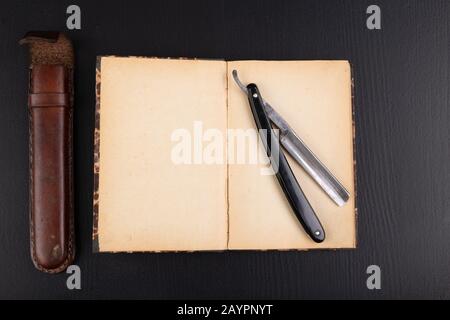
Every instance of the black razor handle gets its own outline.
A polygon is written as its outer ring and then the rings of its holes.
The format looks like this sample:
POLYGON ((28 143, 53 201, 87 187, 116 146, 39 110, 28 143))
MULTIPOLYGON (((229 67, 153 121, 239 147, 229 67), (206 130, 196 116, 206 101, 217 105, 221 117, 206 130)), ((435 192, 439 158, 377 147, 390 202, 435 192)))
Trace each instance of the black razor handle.
POLYGON ((255 120, 260 136, 278 180, 297 218, 309 236, 316 242, 321 243, 325 238, 325 233, 323 228, 313 209, 308 201, 296 179, 283 153, 280 149, 280 145, 278 139, 273 130, 269 119, 265 111, 262 98, 256 85, 252 83, 247 86, 247 90, 248 98, 253 116, 255 120))

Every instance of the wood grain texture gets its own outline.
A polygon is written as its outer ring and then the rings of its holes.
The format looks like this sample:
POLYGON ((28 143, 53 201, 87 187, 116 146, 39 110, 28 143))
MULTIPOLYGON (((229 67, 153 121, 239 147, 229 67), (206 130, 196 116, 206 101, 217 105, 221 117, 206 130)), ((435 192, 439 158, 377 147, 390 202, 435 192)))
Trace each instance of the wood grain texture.
POLYGON ((0 205, 0 298, 375 298, 450 298, 450 198, 449 31, 450 2, 443 0, 375 1, 382 9, 382 30, 370 31, 366 28, 366 8, 373 2, 356 0, 288 1, 161 1, 115 3, 104 1, 77 1, 82 11, 82 30, 68 32, 74 41, 76 51, 75 168, 77 240, 78 255, 76 262, 82 269, 82 291, 70 291, 65 288, 66 275, 48 276, 34 270, 29 256, 28 239, 28 148, 27 141, 26 52, 17 46, 17 40, 29 29, 65 29, 65 11, 70 2, 18 1, 0 4, 0 59, 2 66, 0 79, 0 178, 0 205), (357 136, 356 143, 358 202, 358 249, 350 251, 299 252, 243 252, 176 254, 114 254, 96 255, 91 253, 93 140, 95 96, 95 56, 108 54, 236 59, 347 59, 351 61, 355 80, 354 97, 357 136), (382 290, 372 292, 366 288, 366 267, 371 264, 380 265, 382 272, 382 290))

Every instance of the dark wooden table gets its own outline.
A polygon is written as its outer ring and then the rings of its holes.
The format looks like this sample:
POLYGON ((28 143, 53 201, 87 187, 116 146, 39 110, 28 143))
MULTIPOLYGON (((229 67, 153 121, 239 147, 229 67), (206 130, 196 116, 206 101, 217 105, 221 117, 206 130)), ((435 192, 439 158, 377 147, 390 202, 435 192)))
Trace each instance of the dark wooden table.
POLYGON ((166 1, 76 1, 82 12, 81 30, 67 31, 66 26, 66 11, 69 1, 11 1, 0 5, 0 298, 351 298, 450 298, 450 194, 449 37, 450 1, 364 1, 166 1), (91 254, 95 61, 99 54, 162 56, 237 59, 348 59, 352 62, 355 82, 357 186, 358 192, 358 246, 357 250, 296 252, 255 252, 136 254, 91 254), (17 40, 30 29, 66 30, 74 41, 77 55, 75 129, 75 163, 77 242, 78 251, 76 263, 81 269, 82 289, 69 291, 66 287, 67 274, 52 276, 37 272, 30 262, 28 236, 28 138, 26 49, 18 47, 17 40), (373 264, 381 267, 382 290, 368 290, 366 268, 373 264), (374 3, 381 8, 381 30, 368 30, 366 8, 374 3))

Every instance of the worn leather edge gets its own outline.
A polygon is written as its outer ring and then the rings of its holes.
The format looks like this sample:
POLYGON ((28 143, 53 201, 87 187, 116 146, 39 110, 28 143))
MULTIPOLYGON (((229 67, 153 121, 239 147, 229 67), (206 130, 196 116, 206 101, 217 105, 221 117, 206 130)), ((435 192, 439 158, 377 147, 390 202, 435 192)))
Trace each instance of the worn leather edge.
MULTIPOLYGON (((68 52, 69 58, 65 57, 61 62, 68 70, 68 74, 70 105, 68 119, 69 125, 68 146, 69 152, 68 156, 69 192, 69 231, 67 247, 67 257, 60 266, 50 269, 43 266, 38 262, 36 254, 33 211, 34 203, 34 185, 33 181, 34 163, 33 161, 34 147, 33 143, 34 139, 34 121, 32 109, 28 108, 29 116, 29 209, 30 241, 30 250, 32 261, 35 267, 40 271, 51 274, 59 273, 65 270, 75 260, 75 248, 74 207, 73 203, 74 199, 73 192, 74 187, 73 184, 73 110, 74 100, 73 77, 73 52, 68 52)), ((70 40, 60 33, 56 41, 51 40, 47 41, 40 37, 26 38, 29 33, 18 43, 30 45, 30 63, 28 85, 28 92, 30 92, 32 65, 37 63, 33 56, 36 51, 35 44, 39 46, 39 42, 43 41, 56 46, 60 41, 64 42, 64 50, 73 50, 71 46, 70 40)), ((48 62, 48 64, 59 64, 57 58, 52 51, 48 61, 45 61, 45 57, 41 56, 38 58, 39 63, 48 62)), ((36 49, 42 51, 42 47, 36 49)))

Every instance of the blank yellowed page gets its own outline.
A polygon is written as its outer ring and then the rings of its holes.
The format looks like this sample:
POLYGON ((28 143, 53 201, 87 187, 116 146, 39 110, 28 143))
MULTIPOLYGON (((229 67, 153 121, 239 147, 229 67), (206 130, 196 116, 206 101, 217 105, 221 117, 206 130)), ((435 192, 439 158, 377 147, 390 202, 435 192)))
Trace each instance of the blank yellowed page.
POLYGON ((236 68, 243 83, 253 82, 257 84, 263 97, 285 118, 300 137, 350 192, 350 200, 342 207, 338 207, 290 156, 286 156, 297 179, 325 229, 326 239, 323 243, 317 244, 308 237, 293 213, 275 176, 260 174, 261 165, 229 164, 229 249, 302 249, 325 248, 352 248, 356 247, 355 220, 355 208, 351 79, 350 67, 348 61, 237 61, 228 63, 228 128, 256 128, 246 96, 238 89, 231 76, 231 71, 236 68))
POLYGON ((226 182, 227 164, 197 165, 174 164, 171 157, 172 148, 178 143, 171 140, 173 131, 183 127, 192 133, 194 121, 201 121, 204 129, 213 128, 226 132, 226 62, 220 61, 181 60, 139 58, 102 57, 101 63, 100 114, 100 137, 98 233, 99 251, 131 251, 216 250, 226 249, 227 241, 226 182))

